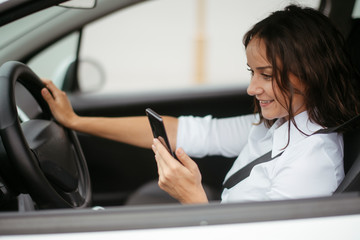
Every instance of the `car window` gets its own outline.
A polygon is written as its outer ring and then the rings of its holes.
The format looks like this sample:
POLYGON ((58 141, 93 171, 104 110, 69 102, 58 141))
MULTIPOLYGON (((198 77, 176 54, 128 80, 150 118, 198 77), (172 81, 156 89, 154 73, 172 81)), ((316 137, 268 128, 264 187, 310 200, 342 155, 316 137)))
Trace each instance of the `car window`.
POLYGON ((75 61, 78 47, 79 37, 79 32, 76 32, 69 35, 58 41, 54 44, 44 50, 39 54, 34 57, 27 63, 30 68, 39 76, 50 79, 59 87, 62 88, 64 80, 65 75, 69 65, 75 61))
MULTIPOLYGON (((246 86, 249 81, 244 48, 242 42, 243 35, 252 25, 272 12, 294 2, 290 0, 257 0, 245 2, 236 0, 219 1, 215 0, 158 0, 143 2, 121 10, 91 23, 84 27, 81 38, 78 76, 81 89, 94 90, 101 92, 137 92, 172 89, 202 86, 246 86)), ((64 71, 75 58, 77 53, 77 42, 79 35, 75 33, 54 44, 36 56, 29 62, 29 66, 40 76, 53 79, 59 87, 63 87, 64 71), (48 66, 48 62, 52 62, 52 66, 48 66), (54 56, 58 61, 53 61, 54 56)), ((297 4, 318 8, 321 0, 298 0, 297 4)))
MULTIPOLYGON (((117 91, 143 91, 157 89, 165 89, 204 85, 247 85, 249 80, 244 49, 242 42, 243 34, 257 21, 267 16, 270 12, 283 7, 294 1, 274 0, 266 0, 248 1, 228 0, 224 1, 212 0, 158 0, 141 3, 90 24, 84 29, 80 54, 81 59, 96 62, 98 68, 104 70, 106 79, 105 84, 101 91, 106 92, 117 91)), ((309 1, 298 1, 300 4, 318 8, 319 1, 307 0, 309 1)))
POLYGON ((353 14, 352 12, 352 16, 355 20, 355 18, 360 18, 360 0, 356 0, 354 7, 353 14))

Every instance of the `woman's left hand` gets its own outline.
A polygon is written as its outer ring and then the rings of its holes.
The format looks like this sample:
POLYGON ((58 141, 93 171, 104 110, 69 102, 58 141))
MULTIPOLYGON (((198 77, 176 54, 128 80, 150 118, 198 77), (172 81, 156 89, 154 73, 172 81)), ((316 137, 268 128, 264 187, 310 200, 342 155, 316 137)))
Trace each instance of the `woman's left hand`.
POLYGON ((171 155, 158 139, 154 139, 152 147, 153 151, 154 151, 158 169, 159 179, 158 183, 159 187, 176 199, 185 204, 196 203, 207 203, 208 201, 206 194, 201 183, 201 174, 196 163, 184 152, 182 148, 178 148, 176 151, 176 155, 179 160, 174 159, 171 155))

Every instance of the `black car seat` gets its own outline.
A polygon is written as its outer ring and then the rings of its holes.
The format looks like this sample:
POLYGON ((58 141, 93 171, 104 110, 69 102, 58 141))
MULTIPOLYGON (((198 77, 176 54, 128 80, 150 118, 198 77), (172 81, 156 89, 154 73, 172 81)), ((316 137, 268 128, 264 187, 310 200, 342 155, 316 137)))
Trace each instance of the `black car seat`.
POLYGON ((344 133, 344 163, 345 177, 342 182, 337 189, 335 193, 360 191, 360 129, 357 129, 350 132, 344 133))
MULTIPOLYGON (((347 192, 355 191, 360 192, 360 129, 356 129, 351 131, 344 134, 344 164, 345 174, 346 174, 344 179, 336 191, 336 193, 347 192)), ((352 29, 348 37, 348 41, 349 53, 352 63, 357 74, 357 80, 359 85, 360 81, 360 76, 359 78, 360 70, 360 19, 354 19, 352 23, 353 24, 352 29)), ((360 127, 360 123, 356 122, 358 128, 360 127)))

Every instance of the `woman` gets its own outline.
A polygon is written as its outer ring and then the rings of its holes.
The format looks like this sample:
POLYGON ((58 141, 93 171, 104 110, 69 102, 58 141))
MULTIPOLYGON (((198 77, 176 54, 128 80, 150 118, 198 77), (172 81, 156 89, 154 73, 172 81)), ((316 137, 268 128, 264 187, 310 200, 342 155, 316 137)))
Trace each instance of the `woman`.
POLYGON ((281 11, 275 12, 254 26, 244 37, 244 42, 251 79, 247 92, 255 99, 255 115, 244 116, 224 119, 198 118, 190 116, 177 118, 169 117, 164 118, 169 137, 180 163, 172 157, 157 139, 152 140, 150 128, 145 117, 113 118, 102 118, 80 117, 73 112, 65 94, 60 91, 50 82, 46 83, 53 96, 46 89, 42 89, 43 96, 48 103, 56 119, 64 125, 75 130, 139 146, 152 148, 157 162, 160 187, 182 203, 206 203, 208 200, 201 182, 201 175, 196 164, 189 156, 199 156, 220 154, 226 156, 239 156, 225 178, 227 179, 238 170, 269 151, 274 159, 265 163, 254 166, 249 176, 231 188, 223 190, 222 202, 271 200, 332 195, 344 177, 343 162, 343 139, 341 133, 313 134, 319 129, 337 126, 358 114, 358 100, 351 85, 352 71, 344 51, 344 40, 324 15, 312 9, 290 6, 281 11))

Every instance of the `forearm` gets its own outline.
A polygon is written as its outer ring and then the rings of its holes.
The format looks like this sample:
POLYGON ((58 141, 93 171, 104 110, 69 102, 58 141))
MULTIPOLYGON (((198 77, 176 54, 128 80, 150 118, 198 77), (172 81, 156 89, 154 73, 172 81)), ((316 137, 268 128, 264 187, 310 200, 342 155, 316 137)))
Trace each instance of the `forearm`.
MULTIPOLYGON (((135 117, 121 117, 117 118, 101 117, 79 117, 75 117, 68 127, 76 131, 77 131, 93 135, 121 142, 144 148, 151 148, 153 136, 147 117, 143 116, 135 117)), ((163 117, 165 125, 172 147, 175 149, 176 144, 177 126, 177 119, 172 117, 163 117)))
MULTIPOLYGON (((145 148, 151 148, 153 137, 148 119, 144 116, 134 117, 121 117, 117 118, 101 117, 82 117, 77 115, 73 110, 70 102, 65 92, 60 90, 50 81, 44 80, 46 87, 41 90, 42 96, 49 105, 51 111, 55 119, 61 124, 76 131, 85 133, 105 138, 145 148)), ((178 122, 177 118, 171 117, 163 117, 164 122, 171 145, 175 150, 176 144, 178 122)))

